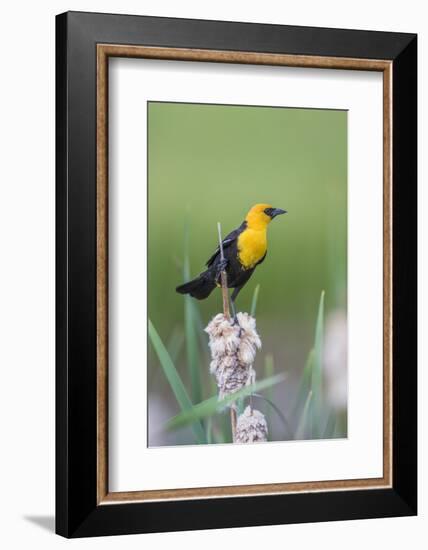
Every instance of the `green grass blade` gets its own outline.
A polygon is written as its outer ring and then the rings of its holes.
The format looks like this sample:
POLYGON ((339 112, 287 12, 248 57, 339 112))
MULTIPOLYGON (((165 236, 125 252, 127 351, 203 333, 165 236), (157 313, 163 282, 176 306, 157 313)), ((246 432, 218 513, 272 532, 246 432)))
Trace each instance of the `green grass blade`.
POLYGON ((213 415, 225 407, 231 405, 234 401, 247 396, 256 391, 262 391, 270 387, 283 381, 285 377, 284 374, 279 374, 269 379, 262 380, 250 386, 246 386, 237 392, 224 398, 223 400, 219 401, 217 396, 214 396, 197 404, 190 410, 185 410, 168 421, 166 426, 169 430, 184 426, 213 415))
POLYGON ((223 414, 220 414, 215 417, 212 417, 215 421, 218 427, 217 441, 225 443, 230 442, 232 437, 230 421, 230 416, 229 411, 223 411, 223 414))
POLYGON ((324 431, 323 436, 324 439, 330 439, 334 438, 335 431, 336 427, 336 415, 334 411, 330 411, 324 431))
MULTIPOLYGON (((185 339, 186 343, 187 366, 191 388, 191 394, 193 402, 200 402, 202 398, 202 392, 200 371, 201 367, 198 339, 198 319, 193 298, 189 295, 185 295, 184 300, 185 339)), ((189 229, 187 224, 185 232, 183 275, 184 282, 190 281, 190 277, 189 243, 189 229)))
MULTIPOLYGON (((193 406, 181 379, 170 356, 152 322, 149 320, 149 337, 158 357, 164 373, 168 381, 178 403, 183 412, 191 410, 193 406)), ((198 443, 205 443, 206 441, 204 431, 200 422, 196 420, 192 428, 198 443)))
MULTIPOLYGON (((241 397, 242 398, 237 399, 236 402, 237 413, 239 417, 244 411, 245 409, 245 399, 241 397)), ((253 395, 252 393, 251 395, 253 395)))
POLYGON ((213 426, 213 430, 212 432, 213 438, 213 442, 223 444, 227 442, 228 440, 224 434, 225 430, 216 426, 213 426))
POLYGON ((317 385, 321 386, 322 366, 323 343, 324 325, 324 297, 325 293, 322 291, 319 304, 315 333, 315 337, 314 352, 315 358, 314 370, 312 380, 314 384, 314 379, 317 385))
POLYGON ((260 284, 256 284, 258 285, 255 287, 252 299, 250 313, 252 317, 255 317, 256 313, 257 304, 259 293, 260 288, 260 284))
POLYGON ((207 341, 208 343, 208 336, 205 332, 205 325, 204 325, 200 309, 197 300, 192 300, 193 307, 193 311, 197 329, 197 334, 199 345, 200 357, 202 357, 203 364, 207 364, 210 360, 210 354, 209 356, 207 341))
POLYGON ((187 361, 187 365, 191 387, 191 394, 193 402, 197 402, 201 401, 202 397, 201 377, 200 374, 201 365, 197 332, 197 327, 194 310, 193 298, 188 295, 184 297, 185 305, 185 334, 187 361))
POLYGON ((320 422, 322 418, 323 397, 322 378, 323 346, 324 322, 324 291, 322 291, 320 299, 316 324, 315 333, 314 354, 314 358, 311 381, 311 388, 313 396, 313 422, 314 436, 320 436, 320 422))
POLYGON ((311 431, 312 433, 311 418, 310 409, 313 395, 311 390, 306 399, 303 409, 295 434, 295 439, 303 439, 308 436, 312 437, 311 431))
POLYGON ((337 414, 336 412, 336 420, 333 433, 333 438, 343 438, 347 436, 347 417, 342 414, 337 414))
POLYGON ((175 327, 168 342, 167 348, 173 363, 175 363, 180 354, 184 344, 184 336, 183 332, 175 327))
POLYGON ((212 439, 212 427, 213 429, 212 422, 212 417, 208 417, 205 424, 206 436, 206 440, 207 444, 211 444, 213 442, 212 439))
POLYGON ((311 349, 308 355, 304 369, 300 380, 298 389, 293 409, 293 415, 297 415, 300 411, 301 412, 305 402, 306 397, 311 388, 312 373, 315 357, 314 353, 314 349, 311 349))

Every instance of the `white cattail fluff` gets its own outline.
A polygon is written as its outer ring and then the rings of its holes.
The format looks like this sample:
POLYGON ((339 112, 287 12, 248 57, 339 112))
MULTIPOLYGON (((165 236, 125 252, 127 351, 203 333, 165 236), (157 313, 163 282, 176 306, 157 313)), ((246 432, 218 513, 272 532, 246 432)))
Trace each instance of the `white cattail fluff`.
POLYGON ((239 416, 237 421, 235 441, 237 443, 244 443, 263 442, 267 441, 268 429, 264 415, 260 411, 253 409, 249 406, 247 406, 243 413, 239 416))
POLYGON ((261 342, 256 330, 256 320, 248 314, 240 312, 237 316, 237 322, 233 323, 222 314, 216 315, 205 329, 209 336, 209 343, 212 359, 210 366, 211 373, 215 376, 219 392, 219 400, 227 395, 235 393, 245 386, 255 382, 255 373, 253 365, 257 348, 261 348, 261 342))

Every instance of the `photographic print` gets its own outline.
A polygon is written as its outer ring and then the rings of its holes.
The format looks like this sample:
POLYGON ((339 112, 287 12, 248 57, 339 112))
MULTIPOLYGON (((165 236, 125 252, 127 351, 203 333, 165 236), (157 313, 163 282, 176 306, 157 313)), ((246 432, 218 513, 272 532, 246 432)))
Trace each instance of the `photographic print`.
POLYGON ((347 110, 161 102, 147 102, 148 183, 148 443, 149 447, 345 438, 347 434, 347 110))

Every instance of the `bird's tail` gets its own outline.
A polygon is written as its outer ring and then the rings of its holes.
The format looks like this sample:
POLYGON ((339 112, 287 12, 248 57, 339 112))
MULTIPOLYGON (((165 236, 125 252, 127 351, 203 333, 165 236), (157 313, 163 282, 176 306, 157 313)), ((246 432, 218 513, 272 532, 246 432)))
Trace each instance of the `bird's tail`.
POLYGON ((177 287, 176 291, 181 294, 189 294, 196 299, 201 300, 207 298, 216 286, 215 282, 210 278, 206 276, 206 273, 203 273, 193 280, 177 287))

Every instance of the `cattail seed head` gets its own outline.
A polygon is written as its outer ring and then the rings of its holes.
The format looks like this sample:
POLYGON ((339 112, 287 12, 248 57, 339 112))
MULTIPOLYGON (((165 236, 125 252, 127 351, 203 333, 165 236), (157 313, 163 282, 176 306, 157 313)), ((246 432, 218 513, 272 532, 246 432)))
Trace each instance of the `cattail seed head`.
POLYGON ((238 323, 233 323, 222 314, 216 315, 205 329, 209 336, 209 343, 212 359, 210 366, 210 372, 215 375, 219 393, 219 399, 236 392, 245 386, 251 384, 255 381, 255 372, 252 366, 255 358, 256 350, 261 347, 261 342, 256 330, 256 320, 248 314, 239 312, 237 316, 238 323))
POLYGON ((239 416, 237 421, 235 441, 237 443, 244 443, 263 442, 267 441, 268 429, 265 417, 260 411, 253 409, 249 406, 247 406, 243 413, 239 416))

